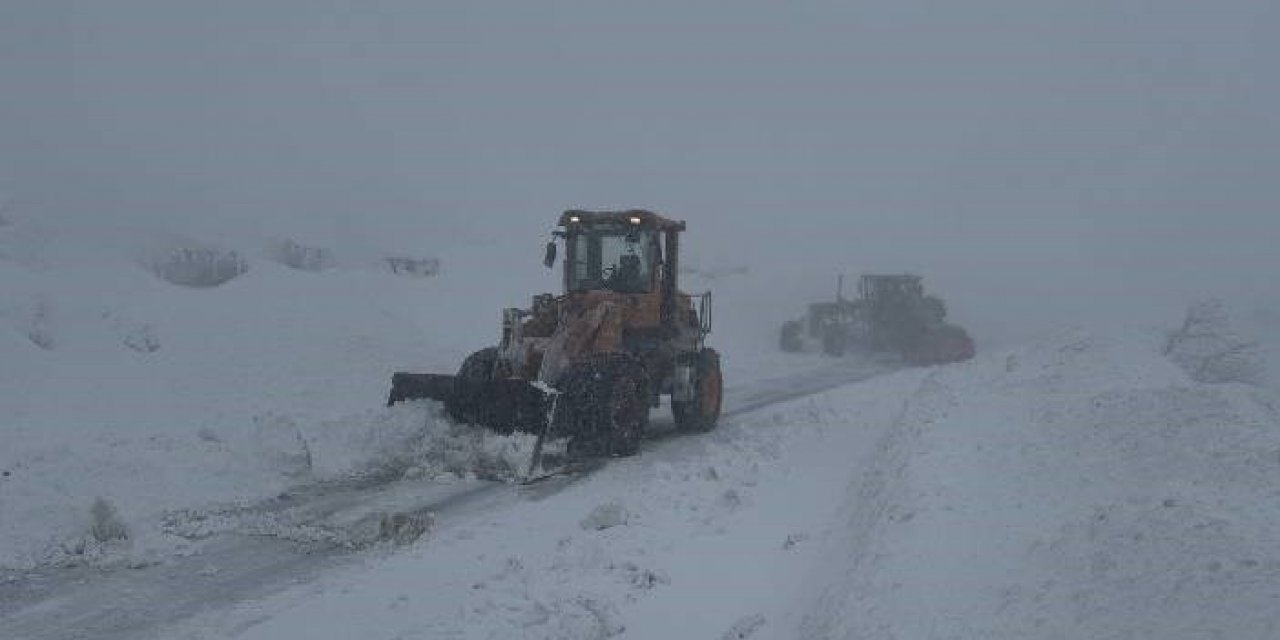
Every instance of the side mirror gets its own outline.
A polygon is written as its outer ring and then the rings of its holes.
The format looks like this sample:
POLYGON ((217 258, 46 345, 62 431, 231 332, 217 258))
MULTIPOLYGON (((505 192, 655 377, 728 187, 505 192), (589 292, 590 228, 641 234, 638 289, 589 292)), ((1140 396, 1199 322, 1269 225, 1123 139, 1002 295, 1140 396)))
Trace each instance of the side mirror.
POLYGON ((554 240, 547 243, 545 250, 545 253, 543 261, 544 266, 549 269, 553 267, 557 256, 557 245, 554 240))

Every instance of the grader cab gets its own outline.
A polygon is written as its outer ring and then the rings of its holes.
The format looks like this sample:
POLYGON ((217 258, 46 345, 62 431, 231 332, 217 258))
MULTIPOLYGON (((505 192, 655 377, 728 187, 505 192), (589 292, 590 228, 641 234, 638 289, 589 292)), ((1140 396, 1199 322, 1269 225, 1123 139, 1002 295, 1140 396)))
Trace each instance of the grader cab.
POLYGON ((710 293, 693 296, 678 289, 680 237, 687 225, 644 210, 610 211, 569 210, 562 214, 545 253, 544 264, 552 268, 563 245, 563 293, 535 295, 530 308, 503 310, 500 342, 467 356, 456 374, 394 373, 388 404, 415 398, 439 399, 452 419, 504 432, 523 431, 545 436, 567 437, 570 451, 580 455, 630 455, 637 452, 648 421, 650 408, 660 406, 661 395, 669 396, 675 422, 680 429, 702 431, 714 428, 721 411, 722 379, 718 352, 704 344, 712 326, 710 293))

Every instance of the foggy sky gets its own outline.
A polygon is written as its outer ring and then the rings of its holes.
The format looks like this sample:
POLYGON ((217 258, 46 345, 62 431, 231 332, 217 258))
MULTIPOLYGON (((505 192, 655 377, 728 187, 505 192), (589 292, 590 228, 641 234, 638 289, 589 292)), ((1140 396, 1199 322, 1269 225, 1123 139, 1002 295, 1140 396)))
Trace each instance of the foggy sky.
POLYGON ((1280 232, 1280 4, 1264 0, 1028 0, 815 2, 465 2, 293 0, 1 0, 0 16, 0 187, 27 215, 166 226, 198 232, 232 228, 268 233, 316 225, 429 248, 453 234, 528 238, 533 265, 543 230, 566 207, 648 207, 688 220, 699 260, 810 267, 815 280, 797 286, 826 292, 834 270, 917 269, 966 296, 1066 297, 1072 306, 1111 304, 1132 292, 1186 296, 1228 291, 1280 298, 1275 242, 1280 232))

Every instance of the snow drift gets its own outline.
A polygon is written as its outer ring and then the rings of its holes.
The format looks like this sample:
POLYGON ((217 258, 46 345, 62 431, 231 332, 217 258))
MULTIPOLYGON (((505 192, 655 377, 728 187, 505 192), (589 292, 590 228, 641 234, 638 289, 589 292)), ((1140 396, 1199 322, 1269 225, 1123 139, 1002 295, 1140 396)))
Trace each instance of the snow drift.
POLYGON ((807 611, 798 631, 802 638, 1006 638, 1053 637, 1270 638, 1280 625, 1280 554, 1272 543, 1280 533, 1280 512, 1274 507, 1280 484, 1280 418, 1274 396, 1247 385, 1199 385, 1159 355, 1160 337, 1073 335, 968 366, 937 371, 907 403, 872 466, 855 480, 800 605, 807 611))

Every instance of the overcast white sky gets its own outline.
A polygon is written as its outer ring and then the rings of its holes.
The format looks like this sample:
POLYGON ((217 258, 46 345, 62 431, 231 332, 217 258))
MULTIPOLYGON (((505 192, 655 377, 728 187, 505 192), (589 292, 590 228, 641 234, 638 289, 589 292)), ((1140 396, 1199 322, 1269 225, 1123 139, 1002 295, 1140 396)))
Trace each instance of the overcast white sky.
POLYGON ((0 4, 0 188, 28 215, 272 233, 299 226, 323 226, 411 243, 416 233, 454 231, 528 238, 534 265, 542 230, 566 207, 650 207, 690 221, 694 246, 718 260, 805 262, 817 274, 842 269, 918 269, 969 296, 1065 294, 1083 306, 1131 291, 1253 291, 1278 297, 1280 215, 1280 4, 1270 0, 1063 0, 708 2, 425 2, 418 0, 3 0, 0 4))

